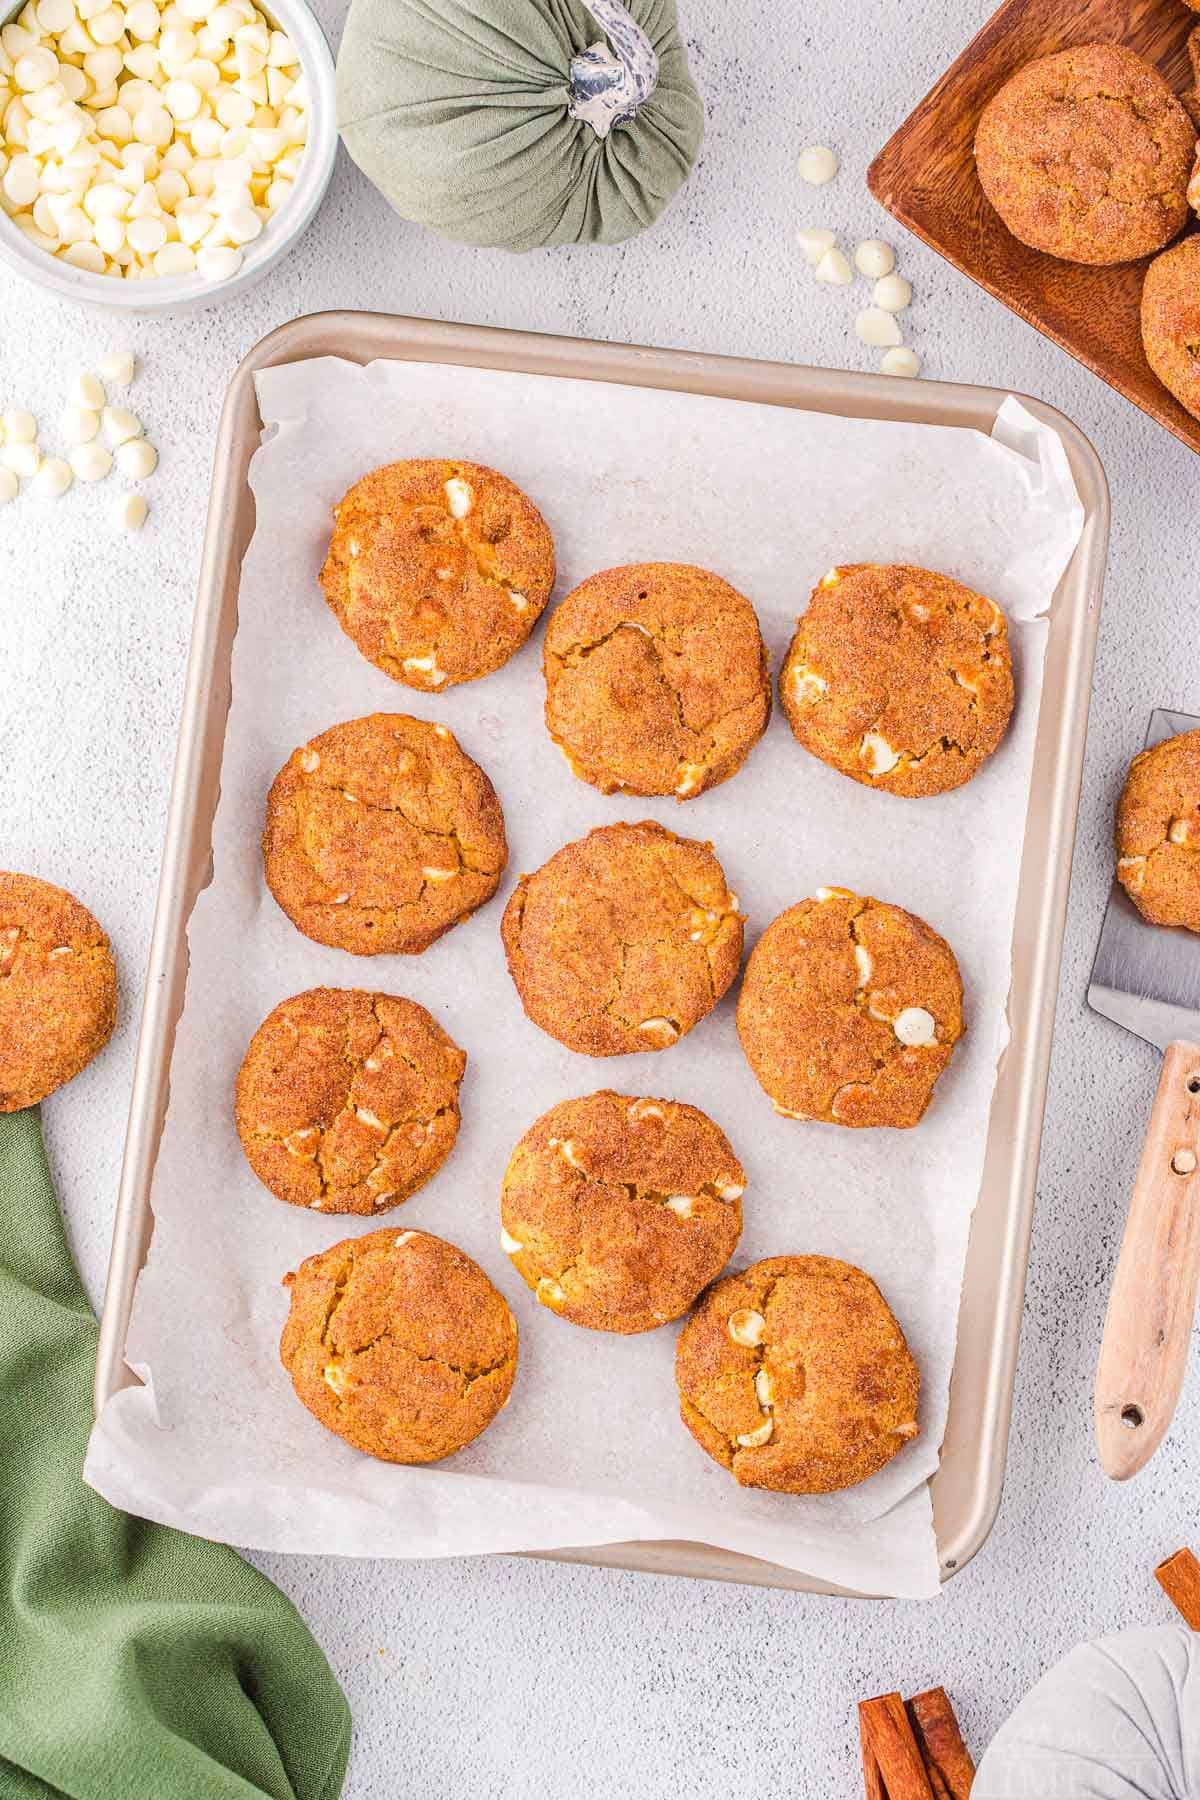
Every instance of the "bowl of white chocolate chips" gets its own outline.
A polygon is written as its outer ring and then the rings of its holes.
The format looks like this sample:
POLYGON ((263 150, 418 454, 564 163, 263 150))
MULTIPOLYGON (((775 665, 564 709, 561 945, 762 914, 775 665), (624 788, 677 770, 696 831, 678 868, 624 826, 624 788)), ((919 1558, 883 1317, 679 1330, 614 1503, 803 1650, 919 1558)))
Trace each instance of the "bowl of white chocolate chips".
POLYGON ((251 0, 29 0, 0 27, 0 261, 65 298, 137 313, 181 311, 227 297, 265 274, 306 230, 328 186, 337 144, 333 63, 321 30, 302 0, 272 0, 269 14, 251 0))

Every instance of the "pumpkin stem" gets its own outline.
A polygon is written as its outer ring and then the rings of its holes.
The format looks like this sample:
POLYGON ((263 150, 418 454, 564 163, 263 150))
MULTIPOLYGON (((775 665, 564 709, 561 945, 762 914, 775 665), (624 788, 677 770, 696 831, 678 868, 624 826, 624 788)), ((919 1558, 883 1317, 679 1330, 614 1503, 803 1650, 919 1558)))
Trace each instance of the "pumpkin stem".
POLYGON ((659 62, 652 43, 619 0, 585 0, 587 8, 605 33, 608 41, 600 40, 571 60, 568 112, 572 118, 587 123, 602 140, 614 125, 631 121, 658 84, 659 62))

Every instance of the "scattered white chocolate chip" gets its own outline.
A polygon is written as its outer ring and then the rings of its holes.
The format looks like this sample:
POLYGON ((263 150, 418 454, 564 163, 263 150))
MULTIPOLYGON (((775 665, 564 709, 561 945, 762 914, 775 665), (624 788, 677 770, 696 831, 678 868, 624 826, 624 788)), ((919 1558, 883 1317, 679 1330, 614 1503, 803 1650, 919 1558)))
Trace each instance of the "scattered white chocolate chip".
POLYGON ((41 454, 37 444, 28 441, 19 440, 6 443, 0 453, 0 463, 24 480, 30 479, 36 475, 41 461, 41 454))
POLYGON ((4 412, 2 419, 4 441, 9 443, 34 442, 37 436, 37 422, 35 416, 26 411, 14 409, 4 412))
POLYGON ((889 348, 881 360, 881 371, 887 375, 898 377, 917 377, 921 365, 918 355, 908 346, 889 348))
POLYGON ((320 759, 319 754, 309 748, 305 748, 300 754, 299 759, 301 768, 304 772, 313 773, 319 765, 320 759))
POLYGON ((436 885, 455 879, 460 872, 457 867, 449 868, 430 866, 422 866, 422 875, 427 881, 436 885))
POLYGON ((825 678, 807 666, 798 666, 792 671, 791 682, 792 690, 797 698, 812 701, 820 699, 828 690, 828 684, 825 678))
POLYGON ((835 566, 831 568, 822 576, 818 585, 822 589, 829 589, 839 584, 842 579, 840 569, 835 566))
POLYGON ((868 239, 859 243, 854 254, 855 267, 861 275, 873 280, 888 276, 895 267, 895 253, 887 243, 878 239, 868 239))
POLYGON ((386 1134, 388 1129, 375 1113, 365 1108, 355 1108, 355 1117, 370 1129, 378 1133, 386 1134))
POLYGON ((755 1390, 759 1403, 764 1409, 768 1409, 773 1405, 774 1395, 774 1386, 773 1379, 769 1371, 764 1366, 756 1372, 754 1379, 755 1390))
POLYGON ((79 445, 90 442, 96 437, 100 426, 99 414, 94 410, 74 405, 64 414, 60 428, 62 437, 71 445, 79 445))
POLYGON ((815 267, 826 253, 834 247, 836 240, 834 231, 821 228, 801 228, 797 234, 797 242, 809 266, 815 267))
POLYGON ((418 1235, 416 1231, 405 1231, 396 1238, 395 1243, 395 1247, 402 1247, 418 1235))
POLYGON ((893 1022, 893 1029, 900 1042, 911 1047, 923 1047, 936 1043, 936 1025, 933 1017, 925 1008, 909 1007, 899 1011, 893 1022))
POLYGON ((643 1021, 638 1025, 639 1032, 652 1041, 656 1048, 667 1047, 677 1041, 679 1034, 678 1028, 671 1020, 664 1017, 654 1017, 643 1021))
POLYGON ((447 676, 438 666, 433 654, 422 656, 412 656, 405 658, 402 665, 405 672, 428 675, 431 686, 438 687, 446 682, 447 676))
POLYGON ((665 1116, 661 1108, 657 1105, 648 1100, 637 1100, 627 1108, 627 1117, 630 1123, 637 1124, 648 1118, 664 1120, 665 1116))
POLYGON ((501 1249, 507 1254, 512 1255, 521 1251, 524 1247, 522 1243, 510 1234, 502 1226, 499 1240, 501 1249))
POLYGON ((57 498, 65 494, 72 484, 74 474, 70 464, 62 458, 50 457, 41 463, 33 479, 34 490, 42 497, 57 498))
POLYGON ((840 887, 823 886, 816 888, 814 896, 818 903, 823 904, 836 899, 853 898, 851 891, 840 887))
POLYGON ((558 1304, 564 1299, 564 1292, 558 1282, 551 1277, 544 1277, 539 1280, 535 1291, 537 1299, 544 1304, 558 1304))
POLYGON ((465 517, 472 505, 472 490, 468 483, 460 477, 452 477, 444 483, 449 509, 452 516, 457 519, 465 517))
POLYGON ((854 954, 859 980, 859 986, 864 987, 870 979, 873 971, 873 961, 867 949, 862 944, 855 942, 854 947, 854 954))
POLYGON ((767 1418, 761 1426, 754 1430, 737 1436, 736 1441, 740 1446, 748 1448, 760 1447, 769 1441, 773 1433, 773 1419, 767 1418))
POLYGON ((859 311, 855 321, 855 332, 862 343, 873 347, 897 346, 902 342, 900 329, 891 313, 876 305, 859 311))
POLYGON ((871 775, 885 774, 895 767, 899 760, 899 753, 879 733, 871 732, 864 735, 860 745, 860 760, 871 775))
POLYGON ((894 313, 904 310, 911 303, 912 295, 911 285, 904 277, 897 273, 891 273, 878 280, 875 284, 872 297, 875 306, 889 313, 894 313))
POLYGON ((689 797, 699 791, 703 780, 704 772, 704 765, 684 762, 679 764, 676 773, 678 778, 674 790, 676 797, 681 798, 689 797))
POLYGON ((573 1139, 560 1140, 551 1138, 550 1143, 552 1147, 558 1148, 560 1154, 568 1164, 578 1170, 582 1170, 583 1166, 576 1154, 573 1139))
POLYGON ((325 1382, 335 1394, 340 1397, 344 1391, 348 1379, 346 1371, 342 1366, 334 1363, 325 1366, 323 1373, 325 1382))
MULTIPOLYGON (((110 353, 102 358, 98 366, 100 376, 107 385, 121 387, 129 385, 133 381, 135 370, 135 359, 132 351, 125 350, 110 353)), ((137 5, 146 6, 150 0, 135 0, 135 7, 126 12, 126 24, 129 29, 129 20, 137 5)))
POLYGON ((320 1142, 320 1131, 314 1127, 296 1129, 282 1140, 288 1153, 294 1157, 307 1160, 315 1157, 320 1142))
POLYGON ((72 390, 72 399, 75 405, 86 410, 98 412, 104 407, 106 400, 105 390, 102 382, 94 373, 84 372, 77 377, 72 390))
POLYGON ((75 446, 70 453, 70 465, 76 477, 85 482, 93 482, 105 478, 112 468, 113 458, 109 450, 98 442, 89 441, 75 446))
POLYGON ((849 262, 841 250, 835 247, 826 251, 815 265, 814 276, 817 281, 837 285, 848 285, 853 278, 849 262))
POLYGON ((144 480, 154 473, 158 460, 157 450, 143 437, 135 437, 118 445, 115 454, 116 463, 120 472, 131 480, 144 480))
POLYGON ((766 1321, 762 1314, 752 1309, 744 1308, 734 1311, 729 1317, 727 1324, 728 1335, 735 1342, 745 1347, 756 1347, 761 1343, 766 1327, 766 1321))
POLYGON ((836 154, 828 147, 815 145, 806 147, 797 157, 797 171, 801 179, 811 185, 824 186, 836 176, 839 164, 836 154))
POLYGON ((686 1195, 673 1195, 667 1197, 665 1203, 668 1208, 678 1216, 686 1220, 692 1217, 694 1210, 694 1197, 686 1195))
POLYGON ((718 1182, 717 1189, 718 1196, 724 1201, 732 1202, 741 1198, 745 1191, 744 1184, 723 1180, 718 1182))
POLYGON ((144 497, 139 494, 121 495, 113 507, 113 514, 115 521, 120 528, 130 532, 140 530, 144 524, 148 514, 148 505, 144 497))
POLYGON ((102 426, 105 438, 109 445, 115 447, 141 436, 143 429, 141 421, 133 414, 125 408, 104 406, 101 415, 102 426))
POLYGON ((774 1111, 780 1116, 801 1121, 810 1121, 812 1116, 796 1110, 788 1109, 772 1099, 771 1104, 774 1111))
POLYGON ((1185 845, 1189 843, 1191 835, 1190 820, 1179 818, 1172 821, 1168 833, 1168 840, 1175 845, 1185 845))
POLYGON ((17 498, 20 485, 18 477, 12 470, 6 467, 0 467, 0 505, 5 505, 17 498))

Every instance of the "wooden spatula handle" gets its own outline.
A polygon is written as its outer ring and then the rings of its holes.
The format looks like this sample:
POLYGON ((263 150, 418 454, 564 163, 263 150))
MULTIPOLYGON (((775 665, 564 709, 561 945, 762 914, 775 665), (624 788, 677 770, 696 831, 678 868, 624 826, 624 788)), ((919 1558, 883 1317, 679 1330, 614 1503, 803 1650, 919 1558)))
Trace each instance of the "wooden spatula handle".
POLYGON ((1100 1461, 1108 1476, 1123 1481, 1138 1472, 1154 1453, 1173 1417, 1184 1377, 1200 1276, 1200 1044, 1176 1041, 1167 1050, 1134 1189, 1110 1298, 1097 1372, 1095 1418, 1100 1461))

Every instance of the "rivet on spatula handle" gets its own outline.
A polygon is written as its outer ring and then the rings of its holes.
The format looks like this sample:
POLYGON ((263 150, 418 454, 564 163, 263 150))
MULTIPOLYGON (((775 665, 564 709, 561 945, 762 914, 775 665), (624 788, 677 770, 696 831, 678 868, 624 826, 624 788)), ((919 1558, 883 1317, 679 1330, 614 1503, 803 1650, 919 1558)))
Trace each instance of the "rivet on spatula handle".
POLYGON ((1128 1219, 1112 1287, 1097 1372, 1095 1416, 1100 1462, 1108 1475, 1121 1481, 1137 1473, 1154 1454, 1173 1417, 1186 1369, 1200 1268, 1200 1045, 1178 1041, 1168 1047, 1131 1200, 1128 1219))

